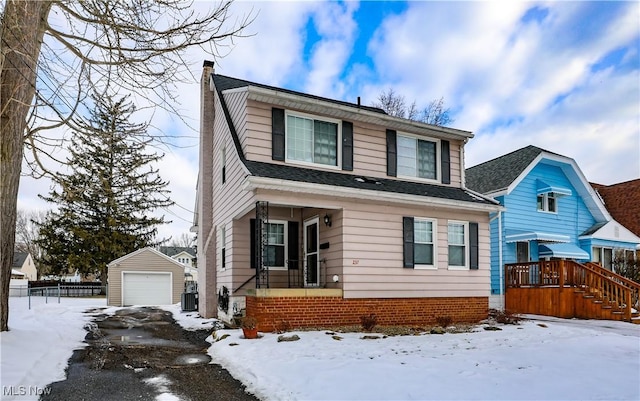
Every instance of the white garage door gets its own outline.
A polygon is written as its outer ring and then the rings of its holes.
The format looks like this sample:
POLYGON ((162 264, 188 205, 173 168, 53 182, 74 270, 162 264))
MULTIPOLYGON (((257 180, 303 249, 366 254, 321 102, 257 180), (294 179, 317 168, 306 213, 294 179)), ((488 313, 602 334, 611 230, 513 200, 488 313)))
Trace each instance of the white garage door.
POLYGON ((171 273, 159 272, 123 272, 122 283, 123 306, 138 305, 168 305, 172 304, 171 273))

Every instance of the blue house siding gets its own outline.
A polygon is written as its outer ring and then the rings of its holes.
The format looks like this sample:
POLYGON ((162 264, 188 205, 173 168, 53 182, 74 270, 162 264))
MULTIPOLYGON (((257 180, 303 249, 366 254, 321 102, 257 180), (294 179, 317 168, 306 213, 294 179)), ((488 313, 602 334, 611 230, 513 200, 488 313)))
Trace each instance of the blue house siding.
MULTIPOLYGON (((506 234, 515 231, 544 233, 568 236, 571 243, 580 246, 578 238, 580 234, 593 226, 596 222, 578 193, 560 167, 554 165, 546 164, 542 161, 536 165, 522 181, 508 195, 497 198, 506 208, 502 220, 502 233, 498 236, 497 229, 497 222, 492 223, 491 229, 492 247, 492 294, 502 294, 499 277, 504 264, 517 262, 516 242, 506 242, 506 234), (537 211, 537 189, 540 184, 539 180, 550 186, 569 189, 572 195, 565 195, 557 198, 557 213, 537 211), (498 241, 493 238, 502 240, 502 264, 500 264, 498 250, 498 241)), ((530 241, 529 246, 529 256, 531 261, 539 260, 537 241, 530 241)), ((589 252, 588 248, 582 248, 589 252)))

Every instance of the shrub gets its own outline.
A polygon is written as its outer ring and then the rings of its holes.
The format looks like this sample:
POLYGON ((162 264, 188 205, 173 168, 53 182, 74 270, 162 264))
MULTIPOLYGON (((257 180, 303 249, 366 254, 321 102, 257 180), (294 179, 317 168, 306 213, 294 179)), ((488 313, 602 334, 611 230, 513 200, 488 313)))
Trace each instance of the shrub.
POLYGON ((364 315, 360 317, 362 328, 365 331, 370 332, 373 330, 377 323, 377 318, 375 314, 372 313, 368 315, 364 315))
POLYGON ((489 317, 493 318, 497 323, 506 324, 517 324, 523 319, 519 315, 511 312, 506 309, 502 311, 495 309, 489 309, 489 317))
POLYGON ((436 323, 440 326, 444 328, 448 327, 452 322, 453 320, 451 316, 439 316, 437 317, 436 318, 436 323))

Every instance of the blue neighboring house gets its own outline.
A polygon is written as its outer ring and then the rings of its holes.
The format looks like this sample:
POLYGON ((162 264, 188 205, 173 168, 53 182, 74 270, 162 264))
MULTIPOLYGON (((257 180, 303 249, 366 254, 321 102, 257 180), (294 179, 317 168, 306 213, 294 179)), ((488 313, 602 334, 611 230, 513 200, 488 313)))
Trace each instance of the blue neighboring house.
POLYGON ((602 200, 589 183, 573 159, 533 146, 528 146, 465 170, 467 188, 493 198, 505 207, 505 211, 496 213, 491 219, 491 290, 490 307, 503 308, 504 302, 503 270, 504 264, 555 259, 571 259, 579 262, 592 261, 607 267, 617 255, 634 250, 640 245, 640 238, 613 219, 606 209, 602 200))

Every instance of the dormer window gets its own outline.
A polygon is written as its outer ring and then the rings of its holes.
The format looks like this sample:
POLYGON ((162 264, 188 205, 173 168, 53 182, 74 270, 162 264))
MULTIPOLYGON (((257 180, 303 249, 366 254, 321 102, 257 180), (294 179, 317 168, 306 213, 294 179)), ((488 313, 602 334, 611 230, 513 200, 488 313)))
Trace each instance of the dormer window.
POLYGON ((548 192, 546 193, 538 194, 537 199, 537 210, 540 211, 553 213, 557 213, 557 198, 555 192, 548 192))
POLYGON ((330 166, 338 166, 339 121, 335 121, 315 119, 304 115, 287 113, 286 124, 286 156, 287 160, 306 163, 319 164, 330 166))

